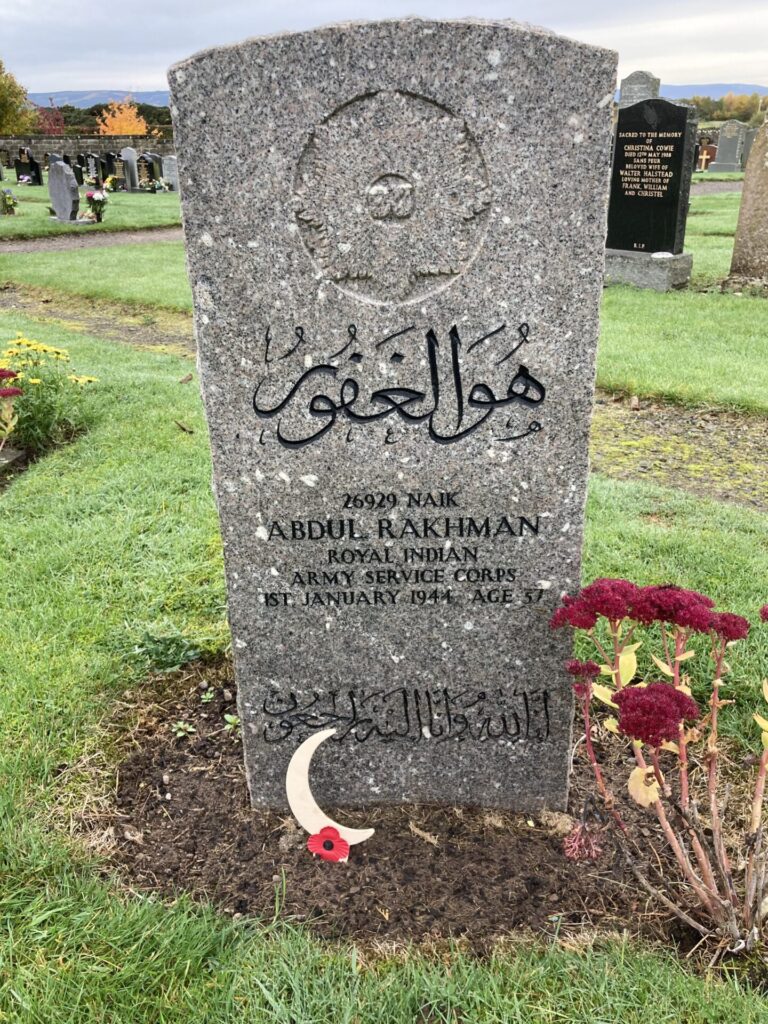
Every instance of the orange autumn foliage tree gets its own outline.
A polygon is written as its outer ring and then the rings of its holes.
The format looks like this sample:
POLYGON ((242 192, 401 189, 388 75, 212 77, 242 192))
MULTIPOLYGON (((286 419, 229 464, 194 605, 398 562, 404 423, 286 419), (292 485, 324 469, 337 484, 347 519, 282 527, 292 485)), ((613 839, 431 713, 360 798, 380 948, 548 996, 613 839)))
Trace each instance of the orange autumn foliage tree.
POLYGON ((127 96, 123 102, 113 101, 108 104, 98 119, 98 131, 100 135, 129 135, 142 136, 148 134, 148 126, 146 121, 138 112, 137 106, 127 96))

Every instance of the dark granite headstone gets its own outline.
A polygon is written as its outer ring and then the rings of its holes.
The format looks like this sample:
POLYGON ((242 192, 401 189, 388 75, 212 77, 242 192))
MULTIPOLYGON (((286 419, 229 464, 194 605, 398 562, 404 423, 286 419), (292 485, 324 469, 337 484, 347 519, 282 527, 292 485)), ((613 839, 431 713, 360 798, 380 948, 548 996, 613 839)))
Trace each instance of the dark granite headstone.
POLYGON ((137 171, 139 187, 147 189, 150 188, 159 175, 157 174, 154 159, 144 152, 137 158, 137 171))
POLYGON ((101 162, 99 154, 93 153, 88 153, 85 157, 85 165, 88 177, 94 179, 95 185, 100 186, 102 179, 102 173, 101 162))
POLYGON ((85 175, 84 172, 84 168, 80 163, 76 163, 71 166, 78 185, 83 187, 85 175))
POLYGON ((72 166, 72 161, 71 157, 67 154, 63 154, 62 157, 63 162, 65 162, 68 166, 72 166))
POLYGON ((578 587, 598 307, 601 291, 614 54, 509 21, 432 21, 412 19, 334 26, 207 50, 169 71, 202 383, 211 438, 229 588, 229 608, 249 785, 254 804, 284 807, 286 767, 301 741, 332 724, 337 731, 313 762, 313 786, 323 807, 419 801, 532 809, 566 804, 573 696, 562 665, 571 644, 547 625, 560 593, 578 587))
POLYGON ((24 176, 31 178, 30 184, 40 186, 43 184, 43 173, 40 165, 28 148, 20 148, 18 158, 15 162, 15 166, 17 182, 24 176))
POLYGON ((619 111, 615 140, 609 209, 607 248, 646 253, 682 253, 692 172, 692 160, 696 139, 695 124, 691 108, 656 99, 643 102, 619 111))
POLYGON ((716 160, 710 165, 709 170, 713 172, 738 172, 743 169, 742 158, 747 128, 746 124, 733 119, 726 122, 720 127, 716 160))

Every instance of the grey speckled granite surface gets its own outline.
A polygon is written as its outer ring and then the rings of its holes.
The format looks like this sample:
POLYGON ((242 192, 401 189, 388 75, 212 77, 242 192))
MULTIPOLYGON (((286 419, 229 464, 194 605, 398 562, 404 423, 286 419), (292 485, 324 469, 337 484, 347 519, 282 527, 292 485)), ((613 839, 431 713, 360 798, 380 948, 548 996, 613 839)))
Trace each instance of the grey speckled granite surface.
POLYGON ((188 259, 226 562, 230 614, 251 797, 256 805, 283 807, 286 763, 300 742, 319 728, 336 727, 313 761, 313 790, 324 807, 414 800, 518 808, 564 806, 573 703, 563 667, 571 641, 547 626, 559 593, 578 586, 604 240, 615 54, 509 22, 408 20, 335 26, 209 50, 173 67, 170 77, 188 259))

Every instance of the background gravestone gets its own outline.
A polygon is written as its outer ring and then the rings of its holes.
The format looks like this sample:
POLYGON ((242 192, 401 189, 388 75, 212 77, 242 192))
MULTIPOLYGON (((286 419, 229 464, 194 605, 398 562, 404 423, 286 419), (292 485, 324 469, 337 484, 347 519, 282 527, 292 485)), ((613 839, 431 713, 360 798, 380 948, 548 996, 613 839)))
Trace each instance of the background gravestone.
POLYGON ((136 164, 139 188, 149 188, 157 177, 155 162, 152 156, 146 153, 142 153, 138 158, 136 164))
POLYGON ((683 250, 696 136, 695 114, 691 108, 657 99, 645 101, 619 111, 615 136, 607 233, 606 276, 610 282, 618 281, 661 290, 684 286, 690 278, 692 257, 683 250))
POLYGON ((170 186, 173 191, 178 192, 179 188, 178 181, 178 174, 177 157, 172 155, 162 157, 162 178, 170 186))
POLYGON ((751 151, 752 146, 758 133, 758 128, 748 128, 745 135, 742 157, 742 167, 746 169, 751 151))
POLYGON ((16 177, 18 182, 22 176, 26 176, 30 178, 30 184, 38 186, 43 185, 43 177, 41 167, 28 148, 20 148, 19 155, 15 162, 16 177))
POLYGON ((746 170, 730 272, 730 276, 768 281, 768 120, 759 130, 752 146, 748 165, 746 170))
POLYGON ((337 728, 314 758, 315 793, 327 806, 416 801, 523 808, 565 806, 573 699, 563 667, 571 642, 547 624, 562 592, 578 588, 603 252, 615 54, 510 22, 407 20, 331 27, 209 50, 171 69, 172 103, 200 363, 226 558, 230 616, 250 793, 255 805, 285 807, 285 769, 297 745, 321 727, 337 728))
POLYGON ((646 71, 635 71, 621 81, 618 107, 623 108, 645 100, 658 98, 660 89, 660 79, 646 71))
POLYGON ((127 191, 136 191, 138 188, 137 155, 136 150, 132 147, 126 147, 121 150, 120 155, 124 165, 125 173, 126 187, 127 191))
POLYGON ((77 182, 73 170, 60 159, 50 164, 48 175, 48 183, 50 203, 54 210, 58 220, 68 222, 77 220, 80 198, 77 182))
POLYGON ((744 123, 734 120, 728 120, 720 127, 716 158, 714 162, 708 167, 711 172, 738 172, 742 170, 742 157, 747 127, 744 123))

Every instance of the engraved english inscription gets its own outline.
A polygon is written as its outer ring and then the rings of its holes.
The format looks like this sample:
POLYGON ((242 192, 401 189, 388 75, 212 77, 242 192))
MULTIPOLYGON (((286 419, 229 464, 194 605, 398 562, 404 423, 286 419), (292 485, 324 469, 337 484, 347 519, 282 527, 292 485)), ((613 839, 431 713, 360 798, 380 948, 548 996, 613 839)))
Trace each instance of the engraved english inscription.
POLYGON ((490 195, 488 171, 477 143, 463 119, 428 98, 394 90, 386 90, 359 97, 338 108, 312 132, 299 161, 294 184, 296 218, 304 243, 325 279, 360 298, 379 303, 412 302, 448 285, 469 266, 481 245, 487 223, 490 195))

